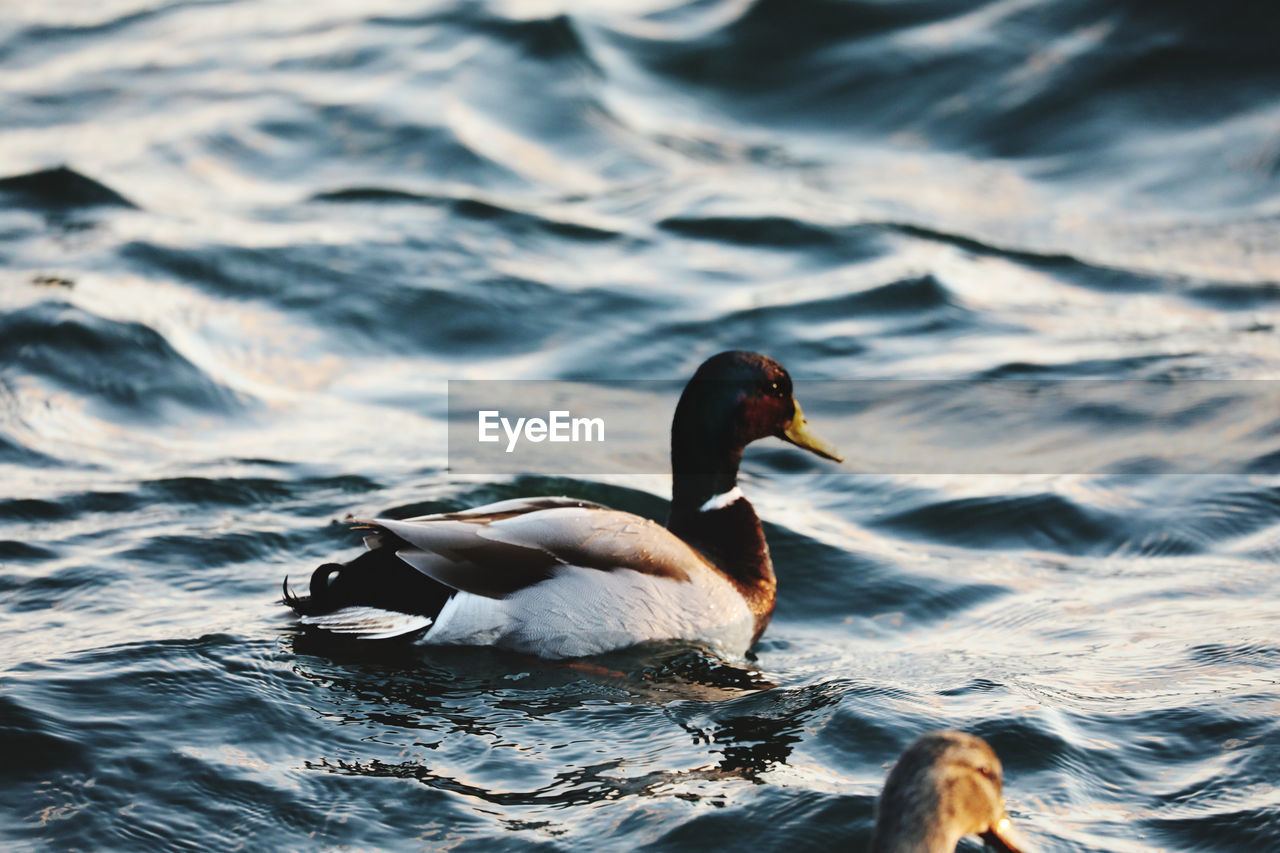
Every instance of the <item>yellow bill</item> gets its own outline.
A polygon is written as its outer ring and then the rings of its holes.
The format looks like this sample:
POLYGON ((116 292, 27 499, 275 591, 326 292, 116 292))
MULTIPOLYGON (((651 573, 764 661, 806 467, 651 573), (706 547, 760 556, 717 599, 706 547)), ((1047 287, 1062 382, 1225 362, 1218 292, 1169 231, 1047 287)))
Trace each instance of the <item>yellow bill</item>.
POLYGON ((799 402, 795 402, 794 417, 779 437, 797 446, 810 451, 824 458, 838 462, 844 462, 836 448, 810 431, 799 402))

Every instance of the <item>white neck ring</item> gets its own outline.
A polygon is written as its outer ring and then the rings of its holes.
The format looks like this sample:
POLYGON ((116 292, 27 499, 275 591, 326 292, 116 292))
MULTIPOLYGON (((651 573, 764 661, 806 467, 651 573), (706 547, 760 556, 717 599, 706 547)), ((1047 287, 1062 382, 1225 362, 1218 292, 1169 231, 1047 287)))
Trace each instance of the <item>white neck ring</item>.
POLYGON ((722 509, 732 504, 743 497, 740 487, 736 486, 730 490, 710 498, 698 508, 700 512, 707 512, 722 509))

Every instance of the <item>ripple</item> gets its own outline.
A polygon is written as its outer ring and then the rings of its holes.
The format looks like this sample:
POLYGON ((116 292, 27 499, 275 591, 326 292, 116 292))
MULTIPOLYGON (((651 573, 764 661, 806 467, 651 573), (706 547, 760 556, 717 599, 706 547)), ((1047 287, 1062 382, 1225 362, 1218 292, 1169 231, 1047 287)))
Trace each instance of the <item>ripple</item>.
POLYGON ((423 15, 405 15, 399 16, 375 15, 368 18, 368 22, 377 26, 417 28, 430 25, 449 24, 459 25, 469 30, 491 36, 520 48, 532 57, 544 60, 557 60, 567 58, 582 60, 588 58, 588 52, 571 17, 563 14, 544 17, 504 17, 484 8, 465 6, 459 9, 423 15))
MULTIPOLYGON (((311 322, 333 331, 340 339, 334 345, 346 350, 425 352, 453 360, 479 355, 491 357, 535 351, 553 342, 596 328, 603 319, 650 307, 649 297, 601 287, 566 289, 549 283, 483 269, 462 271, 470 286, 462 289, 444 277, 441 270, 431 270, 426 282, 415 280, 413 272, 395 264, 393 257, 413 254, 415 267, 423 261, 416 250, 386 245, 382 254, 365 250, 354 259, 342 247, 294 247, 284 251, 252 251, 229 247, 181 250, 133 243, 125 252, 133 258, 225 295, 268 299, 285 309, 304 313, 311 322), (377 277, 378 268, 396 268, 394 276, 377 277), (448 322, 423 322, 422 317, 448 317, 448 322), (359 261, 367 259, 370 267, 359 270, 359 261)), ((566 229, 577 235, 576 226, 566 229)))
POLYGON ((344 203, 414 203, 445 207, 460 217, 484 221, 493 221, 502 226, 504 232, 517 234, 522 231, 533 230, 564 238, 590 241, 615 239, 621 235, 617 231, 594 225, 557 219, 515 209, 490 201, 473 198, 461 198, 376 187, 355 187, 318 193, 312 196, 313 201, 344 203))
POLYGON ((675 216, 658 222, 659 227, 685 236, 751 245, 760 245, 781 248, 824 248, 837 244, 837 236, 829 229, 785 217, 747 217, 675 216))
POLYGON ((25 542, 2 540, 0 544, 0 559, 20 561, 35 560, 47 560, 55 556, 55 552, 45 548, 25 542))
POLYGON ((40 712, 27 708, 10 696, 0 696, 0 741, 5 751, 8 770, 18 777, 39 776, 53 769, 84 765, 85 753, 75 730, 58 726, 53 721, 42 718, 40 712))
POLYGON ((6 361, 8 373, 34 375, 81 396, 95 404, 107 403, 115 412, 131 412, 152 419, 172 406, 193 410, 223 413, 247 408, 247 398, 213 381, 172 347, 160 333, 143 324, 108 320, 66 303, 47 301, 0 315, 0 357, 6 361))
MULTIPOLYGON (((287 159, 297 164, 332 161, 355 149, 368 163, 380 163, 387 171, 403 173, 409 163, 426 163, 433 172, 480 187, 500 187, 519 181, 519 173, 512 166, 488 155, 459 133, 456 128, 406 119, 395 111, 368 104, 322 103, 297 109, 294 115, 273 115, 262 117, 255 130, 276 141, 293 156, 287 159)), ((210 138, 208 144, 241 169, 251 166, 267 177, 290 165, 282 162, 278 151, 253 145, 253 136, 210 138)), ((320 201, 352 201, 341 189, 317 194, 320 201)), ((356 190, 364 202, 372 200, 368 191, 356 190)))
POLYGON ((10 196, 10 200, 26 206, 40 208, 76 208, 102 206, 130 208, 136 209, 136 205, 112 189, 65 166, 25 174, 0 178, 0 192, 10 196))
POLYGON ((1192 287, 1187 290, 1188 296, 1217 308, 1227 310, 1256 310, 1275 306, 1280 300, 1280 283, 1270 282, 1260 282, 1251 284, 1221 283, 1213 283, 1192 287))
POLYGON ((913 534, 927 539, 972 547, 996 549, 1017 548, 1033 548, 1072 554, 1110 551, 1125 540, 1114 519, 1100 512, 1082 507, 1060 495, 1045 493, 1036 495, 967 498, 940 502, 883 517, 877 521, 877 525, 897 532, 913 534))

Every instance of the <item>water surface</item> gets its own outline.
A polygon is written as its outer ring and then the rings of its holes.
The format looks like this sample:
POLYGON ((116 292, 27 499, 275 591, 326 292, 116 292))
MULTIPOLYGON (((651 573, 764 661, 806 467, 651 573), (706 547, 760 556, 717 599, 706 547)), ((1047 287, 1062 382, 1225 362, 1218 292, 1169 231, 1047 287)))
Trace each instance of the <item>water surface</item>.
MULTIPOLYGON (((981 734, 1003 755, 1011 814, 1044 851, 1212 851, 1280 849, 1280 581, 1276 420, 1252 427, 1239 465, 1188 475, 1175 443, 1150 442, 1136 468, 996 473, 836 469, 777 444, 748 452, 742 484, 765 520, 780 580, 779 611, 750 661, 723 661, 700 649, 660 643, 571 666, 479 650, 334 644, 300 633, 275 603, 282 578, 357 549, 346 515, 425 512, 529 494, 571 494, 662 519, 670 481, 643 474, 462 476, 447 470, 448 379, 684 380, 704 358, 727 347, 764 350, 805 380, 1271 380, 1280 376, 1280 75, 1270 3, 1000 1, 404 2, 278 4, 116 1, 15 6, 0 32, 0 573, 0 838, 11 849, 173 850, 256 849, 817 850, 866 846, 876 796, 892 758, 920 731, 949 725, 981 734)), ((1132 398, 1102 417, 1064 406, 1060 420, 1105 438, 1145 408, 1132 398)), ((1236 412, 1227 394, 1186 422, 1212 442, 1236 412)), ((806 399, 817 426, 856 436, 857 412, 806 399)), ((923 404, 895 413, 901 429, 932 433, 953 411, 923 404)), ((623 451, 660 460, 665 449, 636 443, 623 451)))

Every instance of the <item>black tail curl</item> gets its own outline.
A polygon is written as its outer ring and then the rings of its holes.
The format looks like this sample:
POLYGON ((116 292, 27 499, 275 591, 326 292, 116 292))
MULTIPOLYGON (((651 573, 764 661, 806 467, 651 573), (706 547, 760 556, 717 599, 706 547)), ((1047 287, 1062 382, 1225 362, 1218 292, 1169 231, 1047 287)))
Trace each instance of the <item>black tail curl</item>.
POLYGON ((326 563, 315 569, 310 576, 308 595, 297 595, 289 588, 287 575, 283 582, 281 603, 289 607, 299 616, 323 615, 345 607, 365 606, 405 613, 425 615, 434 618, 455 591, 434 581, 397 557, 395 544, 366 551, 346 564, 326 563))
POLYGON ((331 606, 326 604, 331 576, 345 568, 341 563, 326 563, 314 570, 311 576, 309 586, 309 594, 300 596, 293 593, 289 587, 287 574, 282 584, 282 596, 281 603, 293 609, 295 613, 301 616, 315 615, 329 612, 343 605, 331 606))

